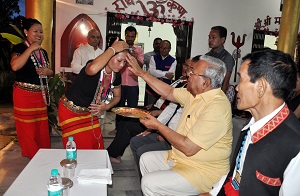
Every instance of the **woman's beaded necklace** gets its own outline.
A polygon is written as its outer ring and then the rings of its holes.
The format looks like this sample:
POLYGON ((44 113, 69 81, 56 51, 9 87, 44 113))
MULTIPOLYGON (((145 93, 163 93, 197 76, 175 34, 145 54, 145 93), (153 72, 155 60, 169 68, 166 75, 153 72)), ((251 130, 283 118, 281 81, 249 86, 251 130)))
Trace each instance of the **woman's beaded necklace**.
MULTIPOLYGON (((100 102, 105 102, 109 97, 109 89, 113 89, 113 85, 112 85, 114 77, 113 78, 113 73, 109 74, 105 71, 105 66, 101 71, 99 79, 97 88, 96 89, 92 103, 98 104, 100 102), (103 89, 104 83, 104 75, 110 76, 110 82, 107 86, 105 90, 103 89)), ((98 149, 101 147, 100 142, 101 134, 98 136, 97 137, 94 130, 94 126, 93 113, 91 116, 91 120, 93 132, 93 134, 98 143, 98 149)))
MULTIPOLYGON (((34 52, 31 53, 30 58, 32 61, 36 69, 39 68, 45 67, 47 68, 49 67, 49 63, 46 59, 45 54, 43 50, 38 49, 39 54, 39 58, 34 52)), ((49 106, 50 104, 50 96, 49 92, 48 77, 46 76, 39 76, 42 93, 43 98, 46 105, 49 106), (46 82, 46 87, 44 87, 43 80, 44 78, 46 82), (47 93, 44 91, 47 90, 47 93)), ((27 40, 26 39, 25 43, 28 48, 30 45, 29 41, 27 40)))

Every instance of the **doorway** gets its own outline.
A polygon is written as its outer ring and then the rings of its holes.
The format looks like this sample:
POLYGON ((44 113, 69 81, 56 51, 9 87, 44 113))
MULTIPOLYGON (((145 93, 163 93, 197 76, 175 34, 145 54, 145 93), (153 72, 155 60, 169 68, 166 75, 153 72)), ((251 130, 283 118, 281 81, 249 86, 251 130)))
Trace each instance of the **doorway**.
MULTIPOLYGON (((152 27, 150 27, 144 25, 139 25, 135 23, 130 23, 130 22, 126 24, 122 23, 121 26, 121 37, 124 41, 125 39, 125 29, 129 26, 133 26, 136 28, 137 32, 136 41, 135 39, 135 44, 141 46, 143 49, 145 54, 146 53, 152 51, 153 51, 153 40, 158 37, 162 38, 162 40, 169 40, 171 43, 171 48, 170 55, 174 57, 176 56, 176 35, 174 34, 172 24, 168 23, 163 25, 157 22, 153 23, 152 27), (152 31, 149 31, 149 27, 151 30, 152 31)), ((145 83, 139 76, 138 80, 139 86, 139 106, 144 105, 145 87, 145 83)))
MULTIPOLYGON (((152 44, 154 39, 157 37, 171 41, 171 48, 170 55, 176 58, 177 64, 175 75, 175 79, 178 79, 181 75, 182 65, 186 59, 190 58, 191 54, 192 35, 193 29, 193 22, 183 21, 174 21, 166 19, 156 19, 152 16, 150 17, 146 16, 128 15, 117 13, 107 12, 107 30, 106 35, 112 34, 116 35, 124 40, 125 35, 124 35, 126 27, 130 26, 134 26, 137 30, 138 34, 137 35, 136 44, 141 45, 143 48, 145 53, 153 50, 152 44)), ((144 87, 145 83, 139 79, 140 93, 139 100, 139 104, 143 103, 144 97, 144 87)))

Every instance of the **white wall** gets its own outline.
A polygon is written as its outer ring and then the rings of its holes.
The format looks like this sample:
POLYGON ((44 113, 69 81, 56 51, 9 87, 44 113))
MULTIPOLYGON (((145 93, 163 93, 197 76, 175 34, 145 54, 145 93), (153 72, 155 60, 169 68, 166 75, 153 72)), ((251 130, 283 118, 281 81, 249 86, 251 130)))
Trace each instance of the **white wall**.
MULTIPOLYGON (((239 34, 242 38, 243 33, 247 35, 244 46, 241 47, 241 56, 243 56, 247 53, 251 52, 252 38, 253 34, 254 24, 259 17, 263 21, 268 14, 272 19, 271 24, 269 27, 270 30, 275 30, 275 28, 279 28, 279 24, 274 24, 274 17, 280 17, 281 13, 279 10, 280 0, 225 0, 177 0, 187 11, 186 18, 189 19, 194 18, 193 40, 192 47, 192 56, 200 54, 204 54, 209 50, 207 42, 209 32, 211 27, 217 25, 225 26, 228 30, 227 40, 224 47, 231 53, 233 52, 235 48, 232 44, 231 40, 232 40, 231 32, 235 32, 236 38, 239 34)), ((60 58, 60 38, 67 25, 78 15, 82 13, 85 13, 95 21, 100 29, 104 39, 105 38, 106 28, 106 14, 105 7, 112 12, 115 8, 115 6, 111 4, 116 0, 94 0, 94 5, 83 5, 75 4, 75 0, 57 0, 56 17, 57 21, 56 32, 56 46, 55 50, 56 60, 56 70, 59 70, 60 58)), ((139 10, 141 14, 143 12, 137 4, 134 6, 130 6, 126 9, 126 13, 139 10)), ((161 37, 164 39, 168 39, 170 34, 163 31, 160 31, 168 37, 161 37)), ((151 34, 157 30, 152 28, 151 34)), ((147 0, 141 0, 146 4, 147 0)), ((151 46, 152 44, 153 36, 151 38, 151 46)), ((148 37, 148 32, 146 34, 148 37)))

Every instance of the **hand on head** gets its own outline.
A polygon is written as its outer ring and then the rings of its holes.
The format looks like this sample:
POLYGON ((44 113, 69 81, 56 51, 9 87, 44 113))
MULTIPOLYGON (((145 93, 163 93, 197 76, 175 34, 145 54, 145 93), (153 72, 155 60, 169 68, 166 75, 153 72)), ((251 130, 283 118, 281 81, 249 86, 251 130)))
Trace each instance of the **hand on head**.
POLYGON ((143 76, 145 73, 140 66, 137 61, 136 58, 135 58, 131 55, 128 53, 127 54, 126 60, 130 66, 127 68, 136 75, 139 76, 143 76))
POLYGON ((124 50, 129 48, 128 44, 127 43, 123 41, 119 41, 119 40, 118 36, 117 38, 111 46, 112 47, 115 49, 115 52, 120 52, 124 50))

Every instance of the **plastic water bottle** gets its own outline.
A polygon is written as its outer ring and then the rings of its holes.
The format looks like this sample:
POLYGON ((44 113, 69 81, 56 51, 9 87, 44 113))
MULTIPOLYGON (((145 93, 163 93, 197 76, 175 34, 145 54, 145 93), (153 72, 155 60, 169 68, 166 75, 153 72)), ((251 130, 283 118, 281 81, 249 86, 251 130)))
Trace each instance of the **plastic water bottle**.
POLYGON ((66 158, 70 160, 76 160, 77 158, 77 153, 76 144, 73 139, 73 136, 69 136, 68 139, 68 141, 66 145, 66 158))
POLYGON ((52 169, 51 172, 51 176, 49 180, 47 185, 48 191, 48 196, 62 196, 63 194, 63 190, 62 181, 57 169, 52 169))

